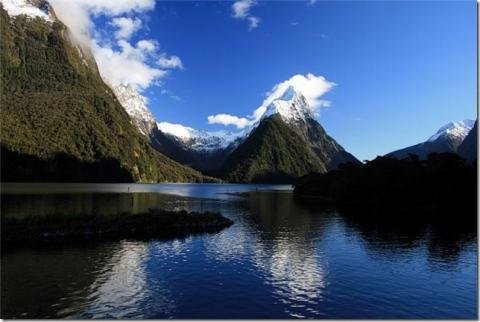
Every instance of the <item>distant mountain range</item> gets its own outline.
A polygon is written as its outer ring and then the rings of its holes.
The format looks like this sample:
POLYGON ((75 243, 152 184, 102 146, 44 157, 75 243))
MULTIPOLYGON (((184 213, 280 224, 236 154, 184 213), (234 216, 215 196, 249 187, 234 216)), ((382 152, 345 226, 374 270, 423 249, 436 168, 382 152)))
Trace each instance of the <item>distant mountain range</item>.
POLYGON ((447 152, 456 153, 460 150, 462 151, 461 155, 468 156, 468 159, 472 159, 473 151, 476 155, 476 149, 472 150, 472 144, 466 143, 462 149, 460 147, 471 131, 475 124, 475 130, 476 128, 476 122, 472 120, 467 119, 462 121, 451 122, 443 126, 433 135, 426 141, 412 146, 391 152, 386 155, 401 159, 405 158, 412 154, 418 155, 421 159, 425 159, 429 154, 434 152, 439 153, 447 152))
MULTIPOLYGON (((149 135, 153 145, 157 150, 177 161, 209 174, 231 182, 292 182, 298 177, 313 171, 318 172, 325 172, 336 167, 343 162, 359 162, 354 156, 347 152, 332 138, 328 135, 319 123, 315 120, 312 107, 308 105, 304 95, 293 87, 288 87, 281 95, 272 101, 258 121, 241 131, 235 133, 225 131, 211 132, 201 131, 178 124, 172 124, 164 122, 158 123, 149 135)), ((144 124, 147 120, 136 120, 135 124, 144 124)))

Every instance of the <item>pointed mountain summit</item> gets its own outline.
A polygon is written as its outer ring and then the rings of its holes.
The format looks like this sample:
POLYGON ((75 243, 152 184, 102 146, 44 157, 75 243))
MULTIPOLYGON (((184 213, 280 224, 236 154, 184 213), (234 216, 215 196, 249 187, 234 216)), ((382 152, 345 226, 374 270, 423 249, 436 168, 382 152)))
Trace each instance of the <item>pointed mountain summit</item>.
POLYGON ((426 141, 412 146, 391 152, 386 156, 391 156, 400 159, 407 158, 411 154, 418 155, 421 159, 425 159, 430 153, 445 153, 443 152, 457 153, 460 146, 472 128, 474 127, 475 121, 467 119, 461 121, 451 122, 443 126, 433 135, 426 141))
MULTIPOLYGON (((354 156, 343 149, 333 138, 328 135, 324 129, 315 118, 314 108, 309 105, 307 100, 301 92, 296 90, 293 86, 289 86, 281 96, 273 101, 267 109, 267 111, 262 118, 269 116, 268 112, 275 110, 280 116, 282 120, 298 133, 316 155, 322 162, 327 170, 335 169, 339 164, 349 162, 358 163, 359 161, 354 156), (270 106, 275 106, 275 109, 270 106)), ((269 114, 274 115, 275 113, 269 114)))
POLYGON ((249 135, 227 158, 222 168, 223 177, 227 180, 238 182, 271 182, 292 183, 297 178, 311 172, 324 172, 336 168, 339 164, 348 162, 359 163, 355 157, 343 149, 332 137, 328 136, 325 130, 314 118, 314 109, 310 106, 302 93, 289 86, 282 95, 272 101, 267 107, 259 122, 252 130, 249 135))
POLYGON ((294 87, 290 85, 279 98, 274 99, 267 107, 265 112, 260 119, 263 119, 275 114, 279 114, 283 121, 287 123, 306 122, 307 119, 314 119, 314 113, 312 108, 308 104, 306 99, 302 93, 296 91, 294 87))
POLYGON ((260 123, 251 133, 229 156, 223 165, 221 172, 223 177, 228 181, 234 182, 283 183, 292 183, 297 178, 311 172, 326 172, 327 168, 316 155, 308 146, 300 134, 286 124, 280 114, 274 114, 263 119, 260 123))

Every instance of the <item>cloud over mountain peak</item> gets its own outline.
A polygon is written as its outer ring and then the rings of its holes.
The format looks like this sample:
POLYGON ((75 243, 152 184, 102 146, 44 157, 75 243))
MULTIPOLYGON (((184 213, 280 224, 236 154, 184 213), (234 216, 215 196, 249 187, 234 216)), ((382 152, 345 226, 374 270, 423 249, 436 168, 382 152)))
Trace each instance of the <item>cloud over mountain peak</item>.
MULTIPOLYGON (((274 101, 280 100, 285 101, 292 99, 284 95, 293 92, 299 93, 305 98, 305 108, 309 109, 308 113, 315 116, 320 108, 330 106, 330 101, 320 99, 336 85, 334 82, 329 81, 323 76, 317 76, 311 73, 305 75, 297 74, 288 79, 273 86, 271 90, 266 93, 266 97, 260 106, 249 116, 241 117, 226 113, 222 113, 208 116, 209 124, 221 124, 226 126, 233 125, 240 129, 251 125, 259 121, 267 111, 274 101)), ((284 106, 281 110, 287 112, 288 108, 284 106)))

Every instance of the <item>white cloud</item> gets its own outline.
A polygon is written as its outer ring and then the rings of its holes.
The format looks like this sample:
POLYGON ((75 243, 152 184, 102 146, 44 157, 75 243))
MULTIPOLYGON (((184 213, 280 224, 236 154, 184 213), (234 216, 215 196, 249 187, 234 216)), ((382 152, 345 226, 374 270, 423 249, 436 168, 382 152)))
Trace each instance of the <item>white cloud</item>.
MULTIPOLYGON (((159 52, 159 46, 157 41, 149 39, 142 39, 135 43, 130 41, 131 36, 145 25, 141 20, 133 15, 142 14, 153 9, 155 5, 155 0, 50 0, 59 19, 66 24, 70 31, 73 40, 82 46, 86 53, 91 52, 96 60, 102 78, 111 85, 125 84, 130 85, 138 90, 143 90, 154 84, 159 84, 162 78, 166 76, 168 72, 162 65, 156 65, 157 60, 163 57, 167 57, 165 53, 159 52), (118 29, 114 34, 107 34, 96 31, 93 17, 104 16, 118 29)), ((177 64, 176 68, 180 68, 181 62, 179 56, 170 56, 170 65, 177 64)))
POLYGON ((146 53, 150 53, 155 52, 158 47, 158 43, 154 40, 148 40, 144 39, 137 42, 137 48, 145 52, 146 53))
POLYGON ((214 115, 208 116, 208 123, 211 124, 221 124, 226 126, 231 125, 233 125, 240 129, 245 127, 250 124, 250 120, 249 119, 228 114, 216 114, 218 115, 214 115))
POLYGON ((95 27, 91 19, 91 15, 104 15, 110 17, 117 16, 128 13, 139 13, 148 11, 153 9, 155 5, 155 0, 51 0, 49 1, 54 8, 55 12, 60 20, 68 26, 74 39, 82 44, 85 48, 89 48, 91 39, 90 30, 95 27))
POLYGON ((177 56, 173 56, 167 57, 164 53, 157 61, 157 65, 163 68, 169 69, 173 69, 177 68, 182 69, 184 68, 181 59, 177 56))
POLYGON ((250 11, 251 7, 257 5, 257 4, 256 0, 236 0, 232 6, 233 16, 234 18, 248 21, 249 25, 249 30, 255 29, 259 24, 261 20, 259 19, 261 18, 251 15, 250 11))
POLYGON ((313 5, 317 2, 319 1, 317 0, 309 0, 308 3, 309 5, 313 5))
POLYGON ((249 15, 249 11, 251 6, 255 4, 256 3, 252 0, 240 0, 236 2, 232 5, 232 9, 234 13, 234 18, 244 19, 245 18, 249 15))
POLYGON ((51 0, 50 2, 54 7, 56 11, 57 4, 62 3, 74 3, 93 12, 94 14, 99 15, 106 14, 104 15, 113 16, 120 15, 129 12, 143 12, 153 10, 155 6, 155 0, 51 0))
POLYGON ((137 18, 118 17, 113 19, 112 20, 111 24, 118 28, 117 32, 115 33, 115 37, 118 39, 130 39, 131 36, 137 31, 141 28, 142 24, 141 20, 137 18))
POLYGON ((320 99, 323 95, 332 89, 336 84, 327 80, 322 76, 318 76, 310 73, 306 75, 296 74, 289 79, 275 85, 270 91, 266 93, 266 97, 260 107, 259 107, 253 111, 252 115, 244 117, 240 117, 228 114, 221 114, 209 116, 208 119, 209 124, 213 124, 234 125, 238 128, 243 128, 253 124, 259 120, 266 111, 268 107, 274 100, 279 98, 286 91, 288 87, 292 86, 296 91, 302 93, 311 109, 314 114, 321 108, 330 106, 330 102, 326 100, 320 99))
POLYGON ((158 47, 157 41, 153 40, 149 40, 145 39, 137 42, 136 46, 132 46, 132 44, 125 40, 119 40, 116 45, 121 48, 121 52, 128 56, 137 60, 143 60, 141 61, 147 60, 148 57, 155 57, 156 55, 155 53, 158 47))
POLYGON ((120 50, 116 50, 111 47, 94 44, 93 51, 102 77, 111 85, 126 84, 130 85, 137 89, 144 89, 148 87, 157 79, 166 75, 167 71, 152 67, 147 63, 145 58, 148 52, 138 46, 133 48, 128 42, 122 42, 120 50))
POLYGON ((251 16, 246 19, 249 21, 249 30, 251 30, 257 28, 261 20, 257 17, 251 16))
POLYGON ((88 10, 83 7, 79 2, 64 0, 50 0, 51 3, 57 16, 69 29, 70 35, 74 41, 81 45, 85 49, 90 49, 90 30, 93 26, 88 10))

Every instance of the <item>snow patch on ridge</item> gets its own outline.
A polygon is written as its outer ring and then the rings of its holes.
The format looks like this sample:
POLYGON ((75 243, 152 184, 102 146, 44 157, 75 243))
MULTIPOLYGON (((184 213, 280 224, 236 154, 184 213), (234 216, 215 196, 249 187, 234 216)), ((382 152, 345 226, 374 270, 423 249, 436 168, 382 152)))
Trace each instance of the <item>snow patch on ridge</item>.
POLYGON ((176 124, 165 122, 160 122, 156 124, 162 132, 173 137, 179 141, 186 147, 193 150, 202 151, 209 151, 228 148, 228 147, 237 142, 246 135, 245 131, 236 132, 222 131, 216 131, 212 132, 197 130, 180 124, 176 124))
POLYGON ((37 17, 41 18, 49 22, 53 22, 53 18, 49 15, 48 3, 40 1, 24 0, 0 0, 0 1, 10 17, 15 17, 19 15, 25 15, 28 17, 33 19, 37 17))
POLYGON ((438 130, 437 133, 430 137, 427 141, 432 142, 442 137, 458 138, 462 141, 468 134, 474 125, 475 121, 468 119, 463 120, 455 122, 451 122, 445 125, 438 130))

